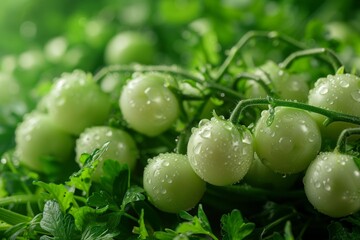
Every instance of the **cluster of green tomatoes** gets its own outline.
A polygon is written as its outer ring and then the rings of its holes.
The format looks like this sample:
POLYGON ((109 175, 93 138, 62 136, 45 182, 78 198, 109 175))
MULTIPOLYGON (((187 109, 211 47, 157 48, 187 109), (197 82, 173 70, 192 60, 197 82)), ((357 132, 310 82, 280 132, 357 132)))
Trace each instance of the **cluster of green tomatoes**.
MULTIPOLYGON (((61 75, 54 83, 50 91, 39 104, 37 110, 27 114, 17 128, 15 155, 20 162, 34 171, 43 172, 50 171, 48 165, 65 166, 73 159, 78 160, 83 153, 90 153, 107 144, 91 180, 97 182, 102 175, 102 162, 107 159, 116 160, 133 170, 137 164, 141 149, 137 147, 136 141, 127 129, 154 139, 177 126, 180 137, 177 143, 185 145, 172 152, 164 152, 150 158, 143 170, 143 187, 150 201, 160 210, 172 213, 190 209, 201 201, 207 185, 224 186, 235 184, 247 184, 258 187, 288 190, 301 177, 308 201, 320 212, 332 217, 342 217, 360 210, 360 171, 356 163, 357 154, 347 150, 347 140, 357 142, 350 136, 358 134, 357 127, 360 123, 360 78, 353 74, 344 73, 342 67, 336 74, 321 77, 311 87, 304 77, 289 72, 279 64, 269 61, 249 75, 238 76, 247 81, 234 81, 231 86, 220 82, 228 66, 224 66, 216 77, 200 73, 192 74, 175 67, 134 65, 113 67, 114 71, 133 71, 121 88, 115 107, 110 95, 101 88, 98 77, 79 70, 61 75), (195 122, 187 121, 179 128, 180 115, 199 116, 196 110, 203 110, 214 92, 234 96, 236 104, 227 117, 215 115, 195 122), (126 127, 120 128, 109 125, 107 120, 114 109, 120 111, 126 127), (255 117, 245 126, 249 114, 255 117), (248 111, 249 107, 256 109, 259 113, 248 111), (333 146, 324 143, 328 141, 337 143, 333 146)), ((176 139, 165 139, 172 142, 176 139)))

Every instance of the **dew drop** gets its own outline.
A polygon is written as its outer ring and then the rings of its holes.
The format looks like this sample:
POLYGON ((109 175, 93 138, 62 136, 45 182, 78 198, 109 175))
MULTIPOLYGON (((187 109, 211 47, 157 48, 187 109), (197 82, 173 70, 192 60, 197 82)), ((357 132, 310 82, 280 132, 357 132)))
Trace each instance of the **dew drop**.
POLYGON ((342 79, 339 83, 341 87, 346 88, 348 88, 350 84, 349 83, 349 82, 343 80, 342 79))
POLYGON ((331 186, 327 184, 324 186, 324 187, 326 191, 331 191, 331 186))
POLYGON ((201 127, 205 125, 205 124, 209 122, 209 120, 207 119, 204 119, 200 120, 200 122, 198 124, 199 127, 201 127))
POLYGON ((355 101, 360 102, 360 89, 356 90, 352 92, 351 91, 351 96, 355 101))
POLYGON ((328 93, 328 89, 327 86, 321 86, 318 91, 321 95, 324 95, 328 93))
POLYGON ((315 182, 314 183, 315 188, 320 188, 321 187, 321 183, 317 181, 315 182))
POLYGON ((193 152, 194 150, 194 154, 200 154, 201 152, 202 147, 201 143, 199 143, 194 147, 193 152))
POLYGON ((200 136, 206 139, 212 138, 211 137, 211 130, 207 128, 203 129, 200 133, 200 136))

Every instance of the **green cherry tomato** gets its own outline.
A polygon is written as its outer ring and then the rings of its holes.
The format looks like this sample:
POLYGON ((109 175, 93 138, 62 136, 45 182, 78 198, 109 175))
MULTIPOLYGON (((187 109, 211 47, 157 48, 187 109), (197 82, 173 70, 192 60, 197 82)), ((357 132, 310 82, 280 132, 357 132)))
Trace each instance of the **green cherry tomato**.
POLYGON ((299 109, 284 107, 276 107, 274 113, 270 114, 270 110, 264 110, 262 113, 260 118, 256 124, 254 132, 255 150, 257 154, 263 163, 275 172, 286 174, 298 173, 306 169, 310 163, 315 158, 319 151, 321 146, 321 136, 320 131, 316 123, 308 113, 299 109))
POLYGON ((45 161, 47 160, 62 163, 70 162, 73 158, 73 153, 75 142, 71 135, 63 131, 53 124, 52 120, 48 115, 41 113, 34 112, 25 115, 24 119, 17 127, 15 133, 16 148, 15 153, 21 163, 33 170, 40 172, 47 172, 45 161))
POLYGON ((305 192, 309 201, 319 212, 332 217, 344 217, 360 210, 360 173, 359 169, 355 163, 353 157, 349 155, 335 152, 323 152, 318 155, 308 168, 303 180, 305 192))
POLYGON ((156 136, 170 128, 178 118, 179 112, 179 104, 177 99, 173 92, 168 87, 170 81, 172 81, 172 78, 166 75, 158 73, 149 73, 145 74, 141 74, 136 76, 127 83, 122 90, 119 101, 119 105, 124 118, 128 125, 135 130, 148 136, 156 136))
POLYGON ((188 210, 194 207, 201 199, 205 191, 206 183, 195 174, 188 161, 188 158, 184 155, 173 153, 165 153, 157 156, 150 160, 144 170, 143 183, 144 188, 151 202, 159 209, 166 212, 177 213, 183 210, 188 210))
POLYGON ((249 169, 254 156, 252 135, 246 128, 239 129, 232 123, 219 117, 214 117, 210 120, 204 119, 199 124, 198 128, 194 128, 188 142, 187 153, 191 166, 198 175, 208 183, 219 186, 229 185, 240 181, 245 175, 249 169))
POLYGON ((251 165, 250 169, 244 177, 244 182, 254 187, 264 188, 265 189, 286 190, 292 187, 298 178, 298 174, 280 174, 275 172, 261 162, 261 161, 255 152, 254 160, 251 165))
POLYGON ((127 164, 130 170, 134 169, 138 155, 138 150, 134 141, 130 135, 126 132, 122 130, 106 126, 96 126, 88 128, 82 133, 76 141, 76 159, 78 160, 83 153, 87 153, 91 154, 95 150, 100 148, 106 143, 108 143, 106 149, 99 158, 99 163, 96 170, 93 174, 93 180, 98 181, 103 174, 102 166, 104 161, 108 159, 115 160, 122 164, 127 164))
MULTIPOLYGON (((261 77, 265 82, 271 86, 276 94, 278 94, 280 98, 285 99, 294 100, 302 102, 306 102, 308 97, 309 87, 307 83, 307 76, 303 74, 294 73, 290 73, 285 70, 280 68, 275 62, 271 61, 267 61, 267 62, 255 70, 255 74, 261 77)), ((246 84, 246 88, 245 95, 248 98, 263 98, 267 96, 266 92, 261 86, 261 85, 253 81, 249 80, 246 84)))
POLYGON ((110 111, 111 102, 108 95, 101 91, 100 87, 95 83, 91 75, 79 70, 77 70, 71 73, 64 73, 54 84, 50 92, 46 97, 46 107, 50 116, 56 125, 57 125, 62 129, 72 134, 78 135, 87 128, 96 125, 102 125, 106 120, 110 111))
MULTIPOLYGON (((309 91, 308 104, 330 110, 352 115, 360 117, 360 78, 352 74, 337 74, 335 75, 329 75, 325 78, 319 78, 315 83, 314 88, 309 91)), ((325 127, 322 123, 327 119, 323 116, 318 114, 312 114, 321 128, 323 135, 332 139, 337 139, 342 130, 346 128, 354 127, 357 125, 343 122, 335 122, 331 123, 325 127)))
POLYGON ((122 32, 114 36, 108 43, 105 50, 105 62, 108 64, 129 64, 133 63, 148 64, 152 64, 155 59, 155 46, 154 39, 147 34, 133 31, 125 31, 127 32, 122 32))

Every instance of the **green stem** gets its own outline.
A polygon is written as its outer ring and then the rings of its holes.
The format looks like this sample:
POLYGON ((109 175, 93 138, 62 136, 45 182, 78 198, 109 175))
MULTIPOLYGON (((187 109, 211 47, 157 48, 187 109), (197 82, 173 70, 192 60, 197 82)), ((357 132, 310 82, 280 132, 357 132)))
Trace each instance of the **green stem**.
POLYGON ((295 211, 278 219, 273 222, 272 222, 264 227, 261 233, 260 238, 260 239, 264 239, 263 238, 266 232, 270 230, 272 228, 276 226, 282 222, 286 220, 291 218, 292 217, 297 213, 295 211))
MULTIPOLYGON (((14 165, 12 161, 12 156, 9 155, 11 154, 5 154, 4 156, 6 160, 7 165, 11 171, 12 173, 19 174, 19 173, 14 165)), ((25 181, 21 181, 21 183, 20 183, 24 191, 28 194, 32 194, 32 193, 29 188, 24 182, 25 181)))
POLYGON ((295 60, 306 56, 313 56, 321 54, 326 54, 327 57, 330 57, 328 58, 321 58, 328 63, 333 67, 335 73, 343 64, 342 63, 336 54, 336 53, 329 49, 325 48, 314 48, 312 49, 307 49, 294 52, 287 57, 284 61, 279 64, 280 67, 285 69, 289 67, 295 60))
POLYGON ((181 68, 177 66, 154 65, 143 65, 135 64, 133 65, 113 65, 103 68, 94 76, 94 81, 98 81, 103 78, 106 74, 113 72, 155 72, 153 71, 159 72, 170 73, 176 75, 182 76, 188 79, 191 79, 197 82, 202 83, 204 82, 204 79, 202 75, 192 73, 181 68))
POLYGON ((17 195, 6 197, 4 197, 0 199, 0 206, 5 206, 11 204, 18 204, 33 203, 37 202, 39 200, 39 196, 30 194, 32 195, 17 195))
POLYGON ((327 124, 332 122, 339 121, 347 122, 355 124, 360 125, 360 118, 352 115, 345 114, 338 112, 329 110, 314 106, 304 103, 292 101, 278 99, 268 98, 260 98, 258 99, 248 99, 240 101, 235 108, 231 114, 229 119, 232 123, 236 124, 241 115, 243 110, 250 106, 263 105, 270 105, 273 107, 281 106, 297 108, 316 113, 326 116, 328 119, 327 124))
POLYGON ((11 225, 15 225, 20 223, 29 222, 33 219, 29 217, 3 208, 0 208, 0 220, 11 225))
POLYGON ((235 76, 233 87, 234 89, 237 83, 241 80, 252 80, 259 84, 265 91, 267 95, 272 97, 276 97, 276 92, 275 94, 265 81, 264 79, 257 75, 249 73, 242 73, 235 76))
POLYGON ((306 47, 301 43, 294 39, 275 31, 250 31, 246 33, 243 36, 230 50, 227 57, 216 73, 214 78, 215 82, 219 81, 219 79, 223 77, 228 68, 235 58, 237 54, 243 46, 245 46, 251 39, 256 38, 266 38, 272 40, 276 39, 287 43, 299 49, 305 49, 306 47))
POLYGON ((219 85, 221 84, 217 84, 214 82, 207 82, 206 85, 208 88, 216 90, 220 92, 221 93, 226 94, 232 97, 239 98, 243 98, 242 94, 239 93, 239 92, 232 90, 232 89, 225 86, 219 85))
POLYGON ((347 139, 349 136, 356 135, 360 135, 360 128, 348 128, 343 130, 338 138, 336 146, 335 151, 337 151, 341 153, 346 153, 346 147, 347 139))

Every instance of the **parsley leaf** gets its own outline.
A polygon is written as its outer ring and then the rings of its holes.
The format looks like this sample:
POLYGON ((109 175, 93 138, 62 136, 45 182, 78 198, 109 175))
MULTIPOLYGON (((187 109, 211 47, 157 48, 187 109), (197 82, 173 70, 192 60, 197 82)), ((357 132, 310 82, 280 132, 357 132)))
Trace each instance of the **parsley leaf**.
POLYGON ((255 227, 255 223, 245 223, 243 218, 239 210, 235 209, 230 213, 222 216, 221 221, 222 228, 223 232, 223 240, 229 240, 236 239, 240 240, 243 239, 250 234, 251 234, 255 227))

